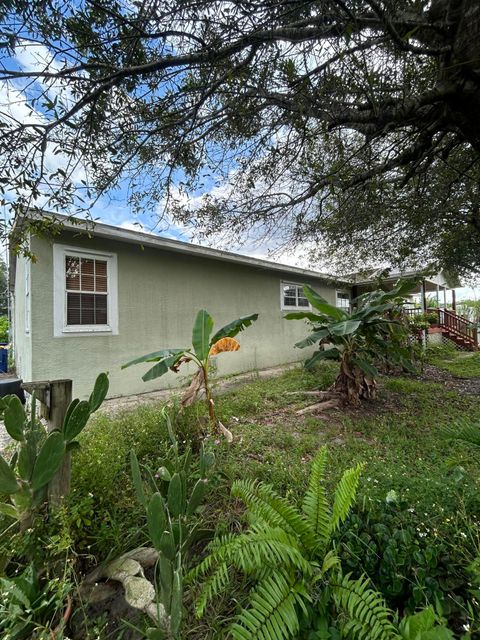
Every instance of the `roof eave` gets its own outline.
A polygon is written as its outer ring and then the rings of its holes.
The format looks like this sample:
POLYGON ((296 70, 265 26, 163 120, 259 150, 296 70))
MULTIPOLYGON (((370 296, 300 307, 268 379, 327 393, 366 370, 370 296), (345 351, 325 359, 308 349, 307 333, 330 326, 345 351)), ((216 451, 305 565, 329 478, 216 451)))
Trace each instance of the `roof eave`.
POLYGON ((73 222, 70 217, 55 214, 55 217, 61 221, 65 230, 111 240, 129 243, 179 253, 243 265, 261 269, 321 280, 351 286, 350 282, 346 280, 337 278, 332 275, 252 257, 218 249, 214 249, 195 244, 157 236, 139 231, 135 231, 98 222, 83 221, 73 222))

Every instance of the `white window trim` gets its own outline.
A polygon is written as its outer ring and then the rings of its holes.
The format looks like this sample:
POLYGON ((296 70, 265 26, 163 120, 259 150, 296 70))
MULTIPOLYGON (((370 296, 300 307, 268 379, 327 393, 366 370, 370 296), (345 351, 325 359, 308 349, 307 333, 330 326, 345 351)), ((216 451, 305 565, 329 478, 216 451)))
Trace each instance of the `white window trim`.
POLYGON ((297 305, 293 306, 284 304, 284 295, 283 288, 285 285, 289 285, 298 287, 303 288, 304 284, 288 281, 280 281, 280 294, 281 310, 284 311, 298 310, 301 311, 311 311, 312 309, 310 303, 306 306, 299 306, 297 305))
POLYGON ((345 308, 338 305, 338 294, 344 294, 348 295, 349 301, 349 312, 351 312, 352 306, 352 296, 350 291, 346 290, 336 290, 335 301, 335 306, 338 308, 345 310, 345 308))
POLYGON ((117 254, 98 251, 92 251, 83 248, 58 244, 54 244, 53 248, 54 318, 54 337, 72 337, 93 335, 118 335, 118 281, 117 254), (81 258, 100 259, 107 261, 107 316, 109 320, 109 325, 76 325, 66 326, 66 308, 65 259, 67 255, 77 256, 81 258))
POLYGON ((26 335, 30 335, 31 329, 31 261, 29 258, 25 258, 25 299, 25 311, 24 326, 26 335))

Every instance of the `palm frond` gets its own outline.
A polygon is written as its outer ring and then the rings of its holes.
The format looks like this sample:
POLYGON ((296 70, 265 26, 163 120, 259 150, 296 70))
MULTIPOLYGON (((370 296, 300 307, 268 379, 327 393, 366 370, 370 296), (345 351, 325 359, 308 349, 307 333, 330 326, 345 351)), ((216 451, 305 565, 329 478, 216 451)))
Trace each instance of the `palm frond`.
POLYGON ((440 436, 448 440, 458 441, 480 448, 480 423, 471 422, 466 420, 457 420, 456 422, 440 429, 440 436))
POLYGON ((207 604, 215 597, 226 589, 230 582, 231 577, 229 571, 228 565, 225 563, 221 563, 214 572, 203 584, 201 592, 195 603, 195 613, 198 618, 202 617, 205 611, 207 604))
POLYGON ((327 447, 322 447, 313 461, 310 475, 308 488, 304 497, 302 508, 310 523, 316 535, 325 546, 328 541, 330 536, 330 531, 331 511, 328 502, 324 484, 324 478, 327 459, 327 447))
POLYGON ((213 569, 225 561, 225 557, 233 553, 237 546, 247 543, 245 541, 246 534, 239 535, 231 534, 226 534, 217 537, 212 540, 208 546, 209 554, 187 574, 186 581, 190 582, 199 577, 207 574, 213 569))
POLYGON ((346 618, 342 625, 345 635, 359 640, 396 640, 400 638, 392 622, 392 612, 386 605, 381 595, 370 587, 370 581, 363 576, 356 580, 352 580, 349 574, 342 578, 338 584, 333 586, 333 593, 338 609, 342 611, 346 618))
POLYGON ((231 626, 229 630, 233 640, 286 640, 297 637, 299 629, 299 623, 296 608, 296 604, 299 597, 298 591, 302 587, 296 584, 295 578, 277 573, 260 582, 250 594, 249 601, 249 608, 243 609, 237 617, 237 621, 231 626))
POLYGON ((335 492, 331 525, 332 531, 336 530, 346 518, 354 501, 359 480, 363 465, 360 464, 355 467, 345 471, 336 488, 335 492))
POLYGON ((254 517, 256 522, 263 523, 273 528, 280 527, 289 533, 296 534, 307 548, 315 547, 315 536, 313 528, 307 518, 301 513, 285 498, 281 496, 270 486, 260 482, 249 480, 234 481, 231 492, 233 496, 242 499, 249 511, 249 515, 254 517))
POLYGON ((291 569, 307 578, 312 572, 312 567, 300 551, 295 537, 278 528, 263 529, 255 528, 239 536, 228 535, 222 537, 210 546, 211 553, 190 572, 187 578, 189 581, 212 572, 202 586, 201 592, 196 603, 196 611, 198 616, 202 616, 208 602, 226 588, 230 582, 230 568, 234 568, 248 575, 266 577, 280 565, 285 571, 291 569))

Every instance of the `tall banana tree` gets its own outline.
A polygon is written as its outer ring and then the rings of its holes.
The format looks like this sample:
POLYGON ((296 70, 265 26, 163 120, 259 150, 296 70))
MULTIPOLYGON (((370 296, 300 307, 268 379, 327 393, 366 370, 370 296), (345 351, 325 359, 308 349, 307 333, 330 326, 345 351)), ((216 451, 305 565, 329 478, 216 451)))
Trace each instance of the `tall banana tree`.
POLYGON ((240 350, 240 343, 234 338, 237 334, 252 324, 258 318, 258 314, 247 315, 234 320, 221 328, 212 335, 214 323, 213 319, 205 309, 198 311, 194 324, 192 334, 192 348, 167 348, 137 358, 123 365, 122 369, 136 364, 155 362, 154 366, 147 371, 141 378, 145 381, 153 380, 165 374, 170 370, 177 373, 182 365, 191 362, 197 366, 197 370, 182 400, 183 406, 191 405, 197 398, 199 394, 203 389, 208 410, 210 424, 213 429, 231 441, 232 435, 217 418, 209 380, 210 366, 211 359, 221 353, 240 350))
POLYGON ((318 343, 320 349, 304 362, 307 369, 325 359, 340 361, 340 370, 331 391, 350 404, 358 405, 362 399, 373 399, 376 394, 376 379, 379 374, 377 367, 380 362, 389 365, 399 365, 408 370, 413 370, 412 361, 412 351, 408 343, 408 328, 402 318, 401 311, 405 296, 415 288, 417 281, 401 280, 389 291, 376 290, 362 295, 353 300, 351 313, 330 304, 308 285, 304 285, 304 293, 313 310, 289 313, 284 317, 289 320, 307 320, 312 326, 312 333, 305 339, 294 345, 299 348, 305 348, 318 343))

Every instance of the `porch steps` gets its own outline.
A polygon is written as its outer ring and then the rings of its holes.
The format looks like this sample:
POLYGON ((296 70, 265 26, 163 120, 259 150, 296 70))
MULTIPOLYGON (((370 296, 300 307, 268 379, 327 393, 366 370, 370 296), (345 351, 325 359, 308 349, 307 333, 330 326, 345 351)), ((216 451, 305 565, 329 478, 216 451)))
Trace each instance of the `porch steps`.
POLYGON ((475 351, 479 350, 479 346, 474 342, 472 338, 460 334, 448 329, 442 330, 442 335, 447 338, 453 342, 461 348, 468 351, 475 351))
MULTIPOLYGON (((448 339, 455 343, 459 348, 469 351, 476 351, 480 350, 478 331, 477 325, 466 319, 458 315, 453 311, 447 309, 437 308, 429 308, 425 310, 428 314, 435 314, 437 318, 435 325, 429 329, 429 333, 441 333, 443 337, 448 339)), ((417 309, 408 309, 406 312, 410 318, 414 317, 418 314, 424 313, 424 310, 415 308, 417 309)))
POLYGON ((438 322, 444 336, 448 338, 462 348, 469 351, 475 351, 479 349, 478 340, 478 330, 476 325, 468 320, 459 316, 455 312, 445 309, 437 309, 438 318, 438 322))

